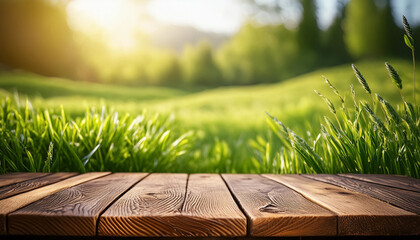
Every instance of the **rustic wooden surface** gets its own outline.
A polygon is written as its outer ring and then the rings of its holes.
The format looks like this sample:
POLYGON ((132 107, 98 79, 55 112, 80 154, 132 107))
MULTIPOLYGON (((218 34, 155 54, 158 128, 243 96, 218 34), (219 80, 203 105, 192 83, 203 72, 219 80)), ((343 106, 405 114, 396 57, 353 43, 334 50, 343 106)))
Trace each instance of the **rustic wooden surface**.
POLYGON ((1 187, 0 190, 0 199, 2 199, 24 192, 29 191, 36 188, 40 187, 57 182, 66 178, 76 175, 76 173, 56 173, 52 174, 37 178, 24 181, 1 187))
POLYGON ((337 174, 340 176, 351 178, 358 180, 369 182, 397 188, 414 191, 419 192, 420 192, 420 179, 410 178, 405 176, 397 175, 393 175, 373 174, 337 174))
POLYGON ((31 179, 37 178, 51 174, 49 173, 23 173, 17 172, 19 173, 12 173, 8 174, 0 175, 0 187, 24 181, 31 179))
POLYGON ((8 227, 9 233, 14 234, 47 235, 92 236, 96 235, 96 225, 98 217, 106 208, 110 204, 128 189, 142 178, 147 175, 143 173, 116 173, 72 187, 48 196, 8 215, 8 227))
POLYGON ((335 185, 351 190, 371 196, 380 200, 391 204, 398 207, 417 214, 420 214, 420 193, 416 192, 393 188, 368 182, 360 181, 335 175, 318 174, 316 175, 303 175, 306 177, 335 185))
POLYGON ((234 201, 228 189, 219 175, 211 174, 193 174, 188 178, 188 174, 152 174, 134 187, 111 206, 101 217, 98 231, 99 235, 108 236, 192 236, 246 236, 246 219, 234 201))
POLYGON ((246 236, 247 231, 246 226, 247 221, 244 215, 236 204, 234 200, 220 175, 214 174, 192 174, 189 178, 186 197, 182 211, 182 215, 185 216, 182 223, 189 229, 191 236, 246 236))
POLYGON ((349 174, 331 175, 280 175, 266 174, 262 175, 248 174, 198 174, 96 173, 78 174, 71 176, 66 173, 51 174, 15 173, 0 176, 0 192, 4 198, 0 200, 0 234, 12 237, 17 235, 38 236, 132 236, 155 237, 259 237, 282 236, 300 237, 309 236, 399 236, 406 235, 420 237, 420 203, 419 180, 402 176, 349 174), (51 176, 56 176, 55 181, 51 176))
POLYGON ((222 175, 229 187, 250 220, 250 234, 254 236, 329 236, 336 235, 336 228, 337 224, 336 215, 306 199, 299 194, 286 187, 271 180, 257 175, 237 174, 224 174, 222 175))
POLYGON ((352 191, 333 185, 295 175, 264 175, 285 185, 302 194, 306 197, 332 211, 338 215, 338 235, 403 235, 420 234, 420 216, 388 204, 360 193, 352 191))
POLYGON ((185 197, 185 192, 188 174, 152 174, 136 185, 119 199, 102 214, 99 224, 98 234, 104 236, 170 236, 182 234, 173 226, 174 219, 180 214, 185 197))
POLYGON ((99 173, 88 173, 69 178, 54 184, 49 185, 27 192, 11 197, 6 199, 0 200, 0 234, 6 234, 6 216, 10 213, 19 209, 29 204, 47 196, 53 194, 62 190, 69 187, 74 186, 79 184, 93 179, 99 177, 110 174, 107 172, 101 172, 99 173))

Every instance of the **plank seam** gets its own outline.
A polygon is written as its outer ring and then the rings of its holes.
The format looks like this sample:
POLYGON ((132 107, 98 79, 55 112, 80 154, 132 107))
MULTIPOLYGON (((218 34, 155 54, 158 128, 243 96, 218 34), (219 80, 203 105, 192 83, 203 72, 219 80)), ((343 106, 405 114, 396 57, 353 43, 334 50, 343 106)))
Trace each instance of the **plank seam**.
POLYGON ((190 175, 189 173, 187 176, 185 190, 184 198, 181 206, 178 211, 182 214, 184 212, 185 204, 187 197, 188 191, 188 187, 190 175))
MULTIPOLYGON (((67 179, 78 175, 78 173, 74 174, 76 175, 70 175, 56 182, 51 182, 44 185, 38 186, 32 189, 27 189, 23 191, 16 193, 13 194, 3 198, 0 198, 0 200, 8 199, 8 198, 19 195, 20 194, 26 193, 30 191, 34 190, 47 186, 57 183, 58 183, 67 179)), ((22 183, 28 181, 38 180, 44 178, 49 177, 54 174, 53 173, 43 176, 32 179, 24 180, 26 181, 19 182, 17 183, 22 183)), ((5 187, 7 186, 4 186, 1 188, 5 187)), ((70 173, 72 172, 67 172, 70 173)), ((6 185, 9 186, 11 185, 6 185)), ((17 184, 16 182, 15 184, 17 184)))
MULTIPOLYGON (((99 225, 101 217, 105 211, 106 211, 118 200, 125 194, 130 190, 136 185, 150 175, 150 173, 147 173, 147 175, 141 178, 137 181, 133 183, 133 184, 120 194, 103 209, 104 210, 100 212, 97 219, 96 220, 95 232, 95 236, 98 237, 98 233, 99 225)), ((110 175, 105 175, 108 176, 110 175)))
MULTIPOLYGON (((308 197, 307 196, 296 189, 295 189, 284 184, 275 180, 265 176, 263 174, 259 174, 260 176, 270 180, 276 183, 286 187, 287 188, 288 188, 302 196, 304 198, 319 206, 324 209, 328 211, 334 215, 336 219, 336 236, 338 236, 338 228, 339 230, 338 221, 339 223, 338 215, 337 213, 320 204, 308 197)), ((303 176, 302 174, 298 174, 299 176, 303 176)))
MULTIPOLYGON (((9 215, 10 214, 19 210, 36 202, 41 200, 46 197, 50 196, 51 194, 49 195, 32 202, 17 209, 13 211, 6 214, 5 213, 5 217, 6 233, 9 234, 9 215)), ((111 174, 108 174, 110 173, 106 174, 105 175, 90 179, 90 180, 82 182, 78 184, 74 185, 64 188, 57 192, 60 192, 69 188, 77 186, 94 180, 102 178, 111 174)), ((75 177, 76 177, 82 174, 79 173, 77 174, 72 176, 68 178, 67 179, 75 177)), ((43 186, 40 188, 45 187, 49 185, 47 185, 43 186)), ((37 189, 33 189, 30 191, 35 190, 37 189)), ((63 179, 63 180, 67 180, 65 179, 63 179)), ((55 194, 54 192, 53 194, 55 194)))
MULTIPOLYGON (((367 197, 375 199, 386 204, 388 204, 395 207, 415 214, 418 215, 417 213, 407 209, 404 209, 403 207, 396 205, 396 204, 389 201, 387 201, 376 196, 374 196, 361 192, 351 189, 343 185, 339 185, 338 183, 329 183, 331 182, 327 183, 330 184, 347 190, 353 192, 363 195, 367 196, 367 197)), ((305 176, 306 175, 301 175, 306 178, 324 183, 326 183, 318 179, 305 176)), ((351 178, 348 179, 353 180, 356 182, 360 182, 363 183, 373 184, 373 183, 359 180, 351 178)), ((408 190, 396 188, 393 189, 398 189, 401 191, 408 191, 408 190)), ((334 175, 340 178, 345 178, 339 175, 334 175)), ((384 187, 390 187, 384 185, 378 184, 384 187)), ((414 191, 413 191, 415 193, 419 193, 414 191)))
POLYGON ((0 188, 8 187, 9 186, 13 184, 20 183, 30 180, 33 180, 44 177, 51 175, 53 174, 51 173, 47 173, 46 175, 42 176, 38 176, 24 180, 16 182, 17 183, 10 183, 12 184, 5 185, 1 187, 0 188))
POLYGON ((236 196, 234 194, 232 190, 227 183, 222 174, 219 174, 221 178, 226 186, 236 204, 246 218, 246 236, 248 237, 252 236, 250 234, 250 224, 251 220, 250 218, 243 207, 240 203, 236 196))
POLYGON ((349 179, 362 182, 374 184, 386 187, 394 188, 396 189, 408 191, 412 192, 419 193, 420 191, 416 191, 411 189, 409 189, 393 186, 380 183, 376 182, 372 182, 361 179, 351 177, 344 174, 334 174, 339 177, 343 177, 349 179))

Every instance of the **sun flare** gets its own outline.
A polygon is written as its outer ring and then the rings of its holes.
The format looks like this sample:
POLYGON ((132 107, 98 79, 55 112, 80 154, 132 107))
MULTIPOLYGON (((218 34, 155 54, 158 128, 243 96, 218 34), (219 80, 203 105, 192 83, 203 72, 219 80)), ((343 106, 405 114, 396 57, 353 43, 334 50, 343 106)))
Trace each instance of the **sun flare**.
POLYGON ((147 21, 147 16, 145 4, 145 1, 119 0, 120 1, 110 0, 103 0, 99 1, 95 0, 72 0, 67 7, 69 25, 72 29, 89 34, 97 34, 105 40, 109 46, 117 50, 123 50, 128 51, 134 48, 139 44, 137 36, 144 27, 145 21, 147 21))

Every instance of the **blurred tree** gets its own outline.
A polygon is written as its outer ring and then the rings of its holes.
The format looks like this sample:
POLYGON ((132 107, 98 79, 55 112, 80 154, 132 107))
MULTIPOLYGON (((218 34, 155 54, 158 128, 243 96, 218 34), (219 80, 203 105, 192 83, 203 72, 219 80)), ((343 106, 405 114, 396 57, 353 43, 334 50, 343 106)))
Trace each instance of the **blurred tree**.
POLYGON ((255 24, 249 23, 243 26, 239 32, 219 50, 217 59, 219 65, 228 84, 249 84, 275 82, 293 75, 297 66, 294 61, 297 55, 297 48, 294 33, 287 29, 283 25, 271 26, 259 26, 255 24))
POLYGON ((149 78, 149 83, 153 85, 165 85, 176 86, 181 83, 182 74, 180 64, 177 58, 173 52, 167 51, 160 52, 156 52, 150 60, 150 64, 146 67, 147 75, 148 80, 149 78))
POLYGON ((398 47, 395 37, 399 35, 396 33, 397 28, 393 19, 389 1, 381 1, 382 6, 377 6, 374 0, 351 0, 347 7, 344 23, 345 42, 350 54, 355 58, 368 57, 381 57, 387 54, 395 53, 394 47, 398 47))
POLYGON ((224 82, 221 74, 214 60, 212 51, 211 46, 208 42, 202 41, 195 47, 191 46, 187 46, 184 51, 182 57, 182 69, 184 80, 188 85, 194 85, 192 84, 210 86, 220 85, 224 82))
POLYGON ((52 4, 51 2, 42 0, 0 0, 0 62, 14 68, 18 68, 50 76, 75 77, 75 66, 80 60, 78 57, 72 34, 67 24, 65 9, 65 2, 62 4, 52 4))
POLYGON ((322 60, 326 65, 332 65, 342 63, 350 60, 351 58, 346 48, 344 40, 344 32, 342 26, 343 19, 345 18, 345 4, 342 0, 337 6, 338 10, 334 20, 329 28, 325 31, 323 41, 323 53, 327 52, 330 54, 324 54, 322 60))
POLYGON ((302 11, 301 20, 298 26, 297 33, 297 39, 300 52, 315 52, 319 50, 320 44, 320 31, 318 27, 316 15, 316 9, 315 4, 313 0, 300 0, 302 7, 302 11))
POLYGON ((401 44, 402 34, 402 30, 396 24, 394 18, 392 14, 392 10, 390 0, 386 0, 382 2, 384 5, 380 11, 380 19, 383 21, 381 25, 381 29, 382 37, 387 40, 382 42, 385 44, 383 45, 386 54, 395 55, 401 55, 405 48, 404 44, 401 44))

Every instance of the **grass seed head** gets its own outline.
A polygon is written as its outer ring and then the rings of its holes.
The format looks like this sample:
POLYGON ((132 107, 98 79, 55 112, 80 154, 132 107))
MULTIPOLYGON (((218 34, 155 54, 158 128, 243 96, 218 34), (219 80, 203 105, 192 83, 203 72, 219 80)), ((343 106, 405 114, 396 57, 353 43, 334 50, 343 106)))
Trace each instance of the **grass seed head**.
POLYGON ((335 108, 333 104, 328 98, 324 96, 319 92, 316 90, 314 90, 315 92, 316 93, 327 103, 329 110, 331 113, 336 114, 336 112, 335 108))
POLYGON ((376 94, 376 96, 380 103, 384 106, 386 113, 390 119, 394 120, 397 124, 398 123, 400 122, 400 118, 398 114, 388 101, 387 101, 384 99, 378 94, 376 94))
POLYGON ((344 100, 339 93, 336 87, 332 85, 332 84, 326 77, 322 75, 322 76, 325 80, 326 83, 333 91, 340 99, 341 102, 344 103, 344 100))
POLYGON ((399 75, 393 67, 387 62, 385 62, 385 65, 390 77, 399 89, 402 90, 402 81, 399 75))
POLYGON ((403 15, 402 17, 404 29, 407 36, 410 36, 408 37, 413 38, 413 36, 411 28, 405 16, 403 15))
POLYGON ((352 64, 352 68, 354 72, 354 73, 357 78, 359 82, 366 91, 367 92, 370 94, 371 94, 371 91, 367 82, 363 76, 354 64, 352 64))

